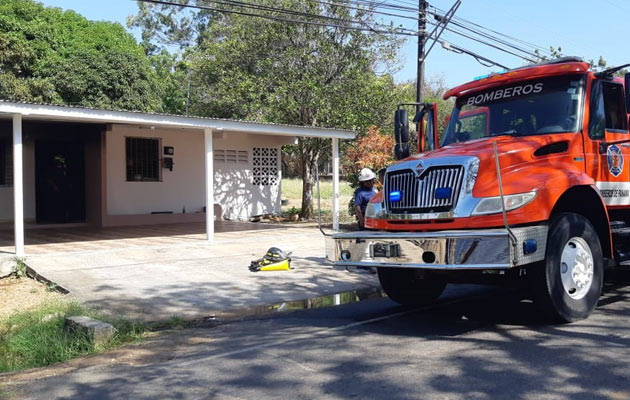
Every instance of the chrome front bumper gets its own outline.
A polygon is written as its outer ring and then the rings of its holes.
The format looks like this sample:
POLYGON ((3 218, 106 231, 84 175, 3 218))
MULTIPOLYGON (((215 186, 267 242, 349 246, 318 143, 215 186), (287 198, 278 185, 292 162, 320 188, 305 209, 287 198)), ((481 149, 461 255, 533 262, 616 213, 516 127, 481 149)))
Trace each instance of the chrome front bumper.
POLYGON ((454 231, 422 232, 391 232, 369 231, 338 233, 326 238, 326 253, 328 260, 339 266, 400 267, 426 269, 506 269, 543 260, 545 255, 548 227, 544 225, 527 227, 512 228, 516 241, 511 240, 506 229, 454 231))

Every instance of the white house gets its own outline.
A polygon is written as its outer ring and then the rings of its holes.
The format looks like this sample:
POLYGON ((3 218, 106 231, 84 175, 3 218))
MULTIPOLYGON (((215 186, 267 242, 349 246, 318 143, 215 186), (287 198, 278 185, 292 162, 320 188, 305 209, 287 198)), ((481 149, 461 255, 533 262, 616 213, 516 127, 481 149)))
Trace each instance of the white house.
POLYGON ((24 223, 45 224, 85 223, 96 227, 206 221, 208 240, 212 240, 214 217, 235 220, 246 219, 253 215, 280 212, 280 161, 281 146, 295 141, 297 137, 333 138, 334 218, 338 216, 338 139, 354 139, 354 132, 339 130, 270 124, 253 122, 83 108, 14 102, 0 100, 0 222, 14 224, 17 256, 24 255, 24 223))

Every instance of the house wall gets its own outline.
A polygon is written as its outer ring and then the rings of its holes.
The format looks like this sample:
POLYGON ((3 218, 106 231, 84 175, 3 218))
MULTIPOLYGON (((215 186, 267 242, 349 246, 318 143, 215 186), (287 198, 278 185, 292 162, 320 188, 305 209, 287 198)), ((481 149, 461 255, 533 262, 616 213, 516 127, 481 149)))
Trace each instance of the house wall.
POLYGON ((150 214, 154 212, 170 212, 180 215, 185 208, 187 213, 201 212, 205 202, 203 161, 204 157, 204 148, 203 135, 200 131, 185 132, 181 130, 143 129, 132 126, 114 125, 106 133, 106 167, 107 171, 106 200, 107 215, 127 215, 150 214), (174 146, 174 171, 161 168, 161 182, 126 182, 126 156, 125 137, 161 138, 161 146, 174 146))
POLYGON ((292 143, 294 138, 273 136, 251 135, 240 133, 215 133, 213 144, 215 157, 214 168, 215 202, 221 205, 223 219, 238 220, 243 220, 255 215, 271 213, 280 213, 281 207, 281 175, 280 152, 282 145, 292 143), (277 153, 276 166, 276 184, 264 185, 254 185, 254 147, 269 149, 276 149, 277 153), (247 162, 243 163, 217 159, 221 152, 231 150, 247 152, 247 162))
MULTIPOLYGON (((204 136, 202 131, 175 129, 141 129, 136 126, 112 125, 105 136, 106 201, 104 225, 116 225, 132 223, 154 223, 203 220, 202 212, 205 205, 205 185, 204 136), (174 170, 162 169, 161 182, 126 182, 125 137, 161 138, 162 154, 164 146, 174 146, 174 170), (171 212, 176 215, 149 215, 161 211, 171 212), (187 215, 183 215, 184 208, 187 215)), ((278 157, 278 179, 276 185, 260 186, 252 184, 252 147, 276 148, 279 154, 280 146, 293 140, 281 137, 218 132, 213 135, 215 154, 220 150, 239 150, 248 152, 247 163, 214 162, 215 202, 221 205, 221 216, 226 219, 245 219, 252 215, 280 212, 280 158, 278 157)))

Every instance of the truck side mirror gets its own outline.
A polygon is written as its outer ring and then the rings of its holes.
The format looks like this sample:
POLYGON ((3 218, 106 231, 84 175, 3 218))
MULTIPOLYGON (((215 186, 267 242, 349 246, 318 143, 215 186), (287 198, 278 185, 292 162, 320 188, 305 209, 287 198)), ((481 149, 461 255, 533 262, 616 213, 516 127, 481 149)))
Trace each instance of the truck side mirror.
POLYGON ((624 84, 625 100, 626 112, 630 114, 630 73, 626 73, 624 76, 624 84))
POLYGON ((408 111, 405 109, 399 109, 395 111, 394 122, 394 130, 395 142, 394 155, 397 160, 406 158, 410 156, 409 143, 409 128, 408 111))

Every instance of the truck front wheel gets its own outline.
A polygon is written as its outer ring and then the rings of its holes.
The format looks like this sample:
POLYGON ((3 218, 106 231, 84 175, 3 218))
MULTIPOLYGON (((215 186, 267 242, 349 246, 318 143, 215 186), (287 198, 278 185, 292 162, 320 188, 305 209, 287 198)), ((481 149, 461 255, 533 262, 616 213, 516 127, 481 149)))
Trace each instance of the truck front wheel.
POLYGON ((437 299, 442 293, 446 286, 446 281, 440 277, 431 274, 425 271, 420 271, 408 268, 398 268, 380 267, 378 271, 379 280, 384 291, 392 300, 400 304, 410 306, 416 306, 430 303, 437 299))
POLYGON ((533 288, 535 303, 547 314, 553 318, 565 322, 576 321, 588 317, 595 307, 602 291, 603 277, 603 257, 599 239, 591 223, 584 217, 578 214, 570 213, 561 213, 552 219, 549 230, 545 260, 539 265, 534 266, 533 275, 533 288))

